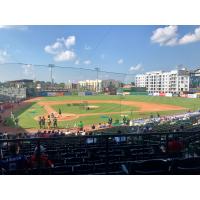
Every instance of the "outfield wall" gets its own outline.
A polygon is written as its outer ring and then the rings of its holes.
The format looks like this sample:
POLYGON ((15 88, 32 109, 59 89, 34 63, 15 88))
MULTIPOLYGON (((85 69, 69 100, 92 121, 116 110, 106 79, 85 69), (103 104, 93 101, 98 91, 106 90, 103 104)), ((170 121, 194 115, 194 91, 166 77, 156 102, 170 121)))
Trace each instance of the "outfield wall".
POLYGON ((66 92, 62 91, 64 92, 58 91, 40 91, 42 92, 38 92, 37 96, 47 97, 50 96, 48 97, 53 96, 69 96, 73 94, 70 92, 68 92, 64 91, 66 92))
MULTIPOLYGON (((160 96, 171 97, 176 96, 171 93, 150 93, 149 96, 160 96)), ((200 94, 194 93, 196 94, 181 94, 180 97, 185 98, 200 98, 200 94)))

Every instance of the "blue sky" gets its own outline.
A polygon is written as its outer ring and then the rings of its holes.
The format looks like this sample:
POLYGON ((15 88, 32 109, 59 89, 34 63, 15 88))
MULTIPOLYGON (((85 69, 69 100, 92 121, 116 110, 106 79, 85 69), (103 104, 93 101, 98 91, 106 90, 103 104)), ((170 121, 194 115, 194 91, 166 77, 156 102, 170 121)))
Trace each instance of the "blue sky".
MULTIPOLYGON (((59 66, 94 69, 96 66, 103 70, 124 73, 133 74, 142 73, 146 71, 159 70, 168 70, 176 68, 177 65, 183 65, 192 68, 196 67, 200 65, 200 58, 199 54, 200 44, 200 30, 199 26, 146 26, 0 26, 0 63, 11 62, 20 62, 34 64, 42 64, 47 65, 51 63, 59 66)), ((10 66, 6 65, 0 65, 0 80, 6 80, 20 78, 31 78, 49 80, 49 73, 48 69, 41 69, 40 73, 36 70, 34 66, 10 66)), ((55 79, 64 81, 69 80, 78 80, 76 76, 82 79, 94 78, 95 73, 83 72, 85 73, 70 72, 54 69, 54 73, 55 79)), ((110 74, 107 78, 111 78, 110 74)))

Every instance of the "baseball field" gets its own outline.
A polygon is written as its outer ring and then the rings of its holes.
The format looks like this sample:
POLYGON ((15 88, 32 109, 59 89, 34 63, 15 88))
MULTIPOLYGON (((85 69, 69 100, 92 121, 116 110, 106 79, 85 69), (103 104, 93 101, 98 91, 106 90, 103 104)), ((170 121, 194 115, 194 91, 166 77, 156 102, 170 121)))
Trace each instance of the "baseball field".
MULTIPOLYGON (((89 125, 107 122, 110 115, 113 119, 113 121, 117 120, 121 121, 124 115, 130 119, 145 118, 150 116, 151 114, 156 115, 159 113, 161 116, 166 115, 185 112, 189 110, 196 110, 200 109, 200 99, 192 99, 176 97, 164 97, 142 96, 108 96, 100 95, 98 96, 68 96, 46 97, 39 97, 35 98, 25 101, 23 106, 19 109, 16 109, 14 113, 19 119, 19 126, 24 129, 39 129, 38 120, 38 116, 43 116, 47 117, 49 114, 54 113, 58 120, 58 124, 59 128, 75 127, 79 121, 83 121, 84 125, 89 125), (61 111, 61 114, 58 112, 61 111)), ((8 122, 10 126, 14 126, 13 122, 8 118, 8 122)))

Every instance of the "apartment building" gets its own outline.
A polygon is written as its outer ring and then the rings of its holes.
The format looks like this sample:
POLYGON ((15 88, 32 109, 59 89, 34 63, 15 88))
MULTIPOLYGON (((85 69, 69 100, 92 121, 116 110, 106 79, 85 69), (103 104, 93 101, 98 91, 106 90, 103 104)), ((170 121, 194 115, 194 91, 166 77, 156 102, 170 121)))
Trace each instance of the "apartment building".
POLYGON ((194 91, 194 93, 198 92, 199 94, 200 90, 200 68, 198 67, 197 69, 193 70, 190 71, 190 90, 193 94, 194 91))
POLYGON ((158 93, 166 93, 179 94, 182 92, 189 91, 189 82, 190 78, 189 71, 185 70, 187 69, 182 69, 180 70, 173 70, 168 72, 160 71, 148 72, 144 74, 136 75, 135 80, 136 87, 146 87, 149 94, 158 93))
POLYGON ((86 80, 82 81, 79 81, 78 83, 80 91, 81 89, 86 90, 97 92, 101 92, 102 90, 102 80, 86 80))

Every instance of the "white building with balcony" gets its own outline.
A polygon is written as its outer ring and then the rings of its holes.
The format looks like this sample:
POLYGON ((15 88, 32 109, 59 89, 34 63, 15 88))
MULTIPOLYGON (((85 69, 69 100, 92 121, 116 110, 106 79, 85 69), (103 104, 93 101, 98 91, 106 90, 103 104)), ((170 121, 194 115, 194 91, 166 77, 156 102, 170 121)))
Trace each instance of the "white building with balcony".
POLYGON ((144 74, 136 75, 135 80, 136 87, 146 87, 149 94, 158 93, 166 93, 179 94, 182 92, 190 91, 189 90, 189 84, 190 78, 189 71, 185 70, 187 69, 182 69, 180 70, 174 70, 167 72, 162 71, 158 71, 148 72, 144 74))

